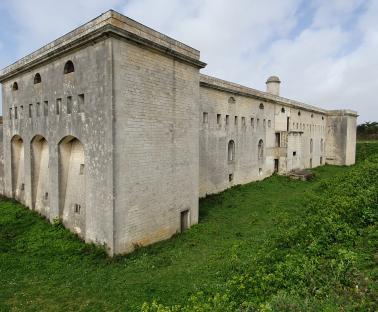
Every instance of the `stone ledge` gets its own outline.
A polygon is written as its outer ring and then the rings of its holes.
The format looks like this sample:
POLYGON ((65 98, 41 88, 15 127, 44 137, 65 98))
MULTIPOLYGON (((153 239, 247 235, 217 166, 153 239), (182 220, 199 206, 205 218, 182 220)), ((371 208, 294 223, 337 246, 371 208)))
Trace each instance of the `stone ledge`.
POLYGON ((202 69, 206 64, 200 61, 200 52, 184 44, 154 30, 135 21, 117 12, 111 10, 106 12, 94 19, 26 56, 9 66, 0 71, 0 81, 3 81, 21 72, 25 71, 46 61, 51 58, 55 57, 87 43, 88 41, 103 37, 109 36, 112 34, 125 38, 150 47, 192 64, 202 69))

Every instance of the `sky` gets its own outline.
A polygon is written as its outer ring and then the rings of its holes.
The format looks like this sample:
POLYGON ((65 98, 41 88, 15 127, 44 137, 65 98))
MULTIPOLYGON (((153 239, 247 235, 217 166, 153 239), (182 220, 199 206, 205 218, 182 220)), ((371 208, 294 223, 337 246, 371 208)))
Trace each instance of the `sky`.
POLYGON ((378 102, 376 94, 378 87, 378 0, 172 0, 66 0, 62 1, 42 0, 0 0, 0 69, 8 65, 108 10, 113 9, 152 28, 201 51, 201 60, 209 64, 200 72, 260 90, 266 91, 265 80, 272 75, 279 75, 281 82, 281 96, 301 101, 327 109, 342 109, 346 108, 356 110, 360 116, 357 122, 378 121, 378 102))

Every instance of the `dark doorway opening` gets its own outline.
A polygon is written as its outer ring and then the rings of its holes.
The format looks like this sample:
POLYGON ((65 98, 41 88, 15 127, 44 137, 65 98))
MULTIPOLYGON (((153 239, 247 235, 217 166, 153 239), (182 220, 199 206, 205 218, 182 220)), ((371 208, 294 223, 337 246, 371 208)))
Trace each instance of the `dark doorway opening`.
POLYGON ((181 212, 180 220, 181 224, 181 232, 183 232, 189 228, 189 210, 186 210, 181 212))
POLYGON ((274 159, 274 172, 277 173, 278 173, 279 169, 279 159, 274 159))

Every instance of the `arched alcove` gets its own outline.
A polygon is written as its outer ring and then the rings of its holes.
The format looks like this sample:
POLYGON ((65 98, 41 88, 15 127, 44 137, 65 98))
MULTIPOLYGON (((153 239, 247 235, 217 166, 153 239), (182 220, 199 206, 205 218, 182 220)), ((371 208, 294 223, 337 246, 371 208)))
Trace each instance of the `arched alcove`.
POLYGON ((16 134, 11 140, 11 170, 12 190, 12 194, 15 199, 21 202, 24 202, 25 187, 24 180, 24 143, 21 137, 16 134))
POLYGON ((260 139, 258 143, 258 158, 259 160, 263 160, 264 158, 264 143, 262 139, 260 139))
POLYGON ((85 228, 85 200, 86 196, 85 179, 86 172, 85 167, 85 154, 84 147, 80 140, 71 136, 67 136, 60 141, 59 146, 59 211, 60 217, 64 225, 72 230, 80 236, 84 238, 85 228))
POLYGON ((12 90, 15 91, 19 90, 18 89, 18 83, 16 82, 14 82, 12 86, 12 90))
POLYGON ((73 62, 70 60, 66 62, 64 68, 64 74, 68 74, 74 72, 75 70, 73 62))
POLYGON ((228 162, 234 162, 235 160, 235 144, 233 140, 230 140, 228 144, 228 162))
POLYGON ((34 84, 38 84, 42 82, 41 76, 38 72, 36 75, 35 73, 34 80, 34 84))
POLYGON ((43 136, 37 135, 32 139, 31 144, 31 165, 32 197, 32 208, 39 212, 43 215, 47 216, 49 209, 49 149, 47 140, 43 136))

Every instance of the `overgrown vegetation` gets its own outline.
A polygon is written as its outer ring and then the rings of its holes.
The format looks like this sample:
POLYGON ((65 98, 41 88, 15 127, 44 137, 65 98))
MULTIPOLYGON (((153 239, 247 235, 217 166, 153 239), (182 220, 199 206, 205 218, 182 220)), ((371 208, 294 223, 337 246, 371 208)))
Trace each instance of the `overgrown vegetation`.
POLYGON ((378 140, 378 122, 366 122, 357 126, 357 139, 360 140, 378 140))
POLYGON ((327 166, 315 169, 316 178, 310 182, 291 181, 283 177, 274 176, 261 182, 236 187, 220 194, 200 200, 200 224, 168 241, 140 249, 131 255, 109 260, 101 249, 83 243, 59 225, 53 226, 15 202, 4 199, 0 204, 0 310, 89 311, 117 310, 146 312, 199 311, 377 311, 378 304, 378 144, 358 144, 358 164, 350 168, 327 166))

